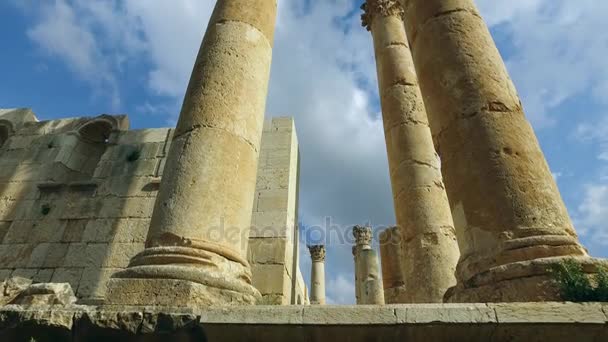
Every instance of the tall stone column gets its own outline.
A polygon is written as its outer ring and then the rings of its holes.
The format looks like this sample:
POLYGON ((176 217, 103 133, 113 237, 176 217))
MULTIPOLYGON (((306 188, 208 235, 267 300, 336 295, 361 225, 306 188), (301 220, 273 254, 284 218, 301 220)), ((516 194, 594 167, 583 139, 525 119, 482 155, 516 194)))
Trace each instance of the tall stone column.
MULTIPOLYGON (((387 304, 406 303, 408 300, 408 289, 406 285, 403 267, 404 258, 401 246, 400 230, 399 227, 391 227, 380 233, 380 253, 382 277, 385 301, 387 304)), ((416 287, 416 283, 410 285, 416 287)))
POLYGON ((355 283, 357 300, 357 304, 366 305, 371 305, 373 304, 380 305, 384 304, 384 293, 380 273, 377 254, 371 246, 372 238, 372 231, 370 227, 354 226, 353 233, 357 244, 353 247, 353 251, 355 262, 355 283))
POLYGON ((458 285, 447 293, 446 299, 453 302, 543 301, 560 299, 547 274, 552 265, 573 257, 584 266, 586 271, 592 273, 601 261, 589 258, 586 251, 580 244, 567 211, 532 128, 525 116, 519 97, 488 29, 472 0, 402 0, 405 12, 405 24, 436 146, 440 156, 452 212, 462 255, 457 268, 458 285))
POLYGON ((324 305, 326 302, 325 279, 325 268, 324 266, 326 254, 325 245, 315 245, 313 246, 308 246, 311 256, 312 261, 311 280, 311 286, 310 301, 312 305, 324 305))
POLYGON ((440 168, 440 163, 434 148, 430 129, 402 20, 403 9, 397 0, 368 0, 364 6, 363 24, 373 35, 384 128, 397 224, 401 230, 403 258, 402 263, 405 282, 409 290, 399 299, 406 303, 429 303, 442 302, 445 291, 456 283, 454 273, 459 254, 452 218, 440 168), (408 286, 422 283, 426 286, 408 286))
POLYGON ((113 304, 133 304, 187 306, 240 304, 254 304, 260 293, 251 285, 250 268, 243 254, 247 245, 254 196, 259 150, 270 70, 277 0, 218 0, 197 58, 174 135, 152 219, 145 250, 132 259, 127 269, 114 275, 108 287, 108 301, 113 304))

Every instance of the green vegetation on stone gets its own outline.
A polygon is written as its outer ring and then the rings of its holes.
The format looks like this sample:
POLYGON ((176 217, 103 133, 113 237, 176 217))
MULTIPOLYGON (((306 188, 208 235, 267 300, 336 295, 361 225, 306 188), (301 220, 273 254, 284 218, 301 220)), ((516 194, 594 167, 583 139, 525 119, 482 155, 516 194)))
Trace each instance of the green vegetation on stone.
POLYGON ((602 267, 598 268, 597 272, 594 277, 585 273, 583 267, 573 259, 569 259, 557 265, 551 269, 551 273, 559 288, 562 299, 566 301, 577 302, 608 302, 608 269, 602 267))

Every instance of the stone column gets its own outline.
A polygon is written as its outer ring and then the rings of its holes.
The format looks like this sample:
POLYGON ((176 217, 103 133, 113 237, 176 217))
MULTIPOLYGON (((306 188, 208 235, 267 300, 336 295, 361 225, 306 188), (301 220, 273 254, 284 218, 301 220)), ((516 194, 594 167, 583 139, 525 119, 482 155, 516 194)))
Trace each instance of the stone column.
POLYGON ((452 218, 440 168, 440 163, 434 148, 430 129, 402 20, 403 9, 397 0, 368 0, 364 6, 363 24, 372 33, 375 51, 384 128, 397 225, 401 228, 403 258, 401 262, 406 285, 410 290, 399 299, 406 303, 429 303, 442 302, 445 291, 456 283, 454 273, 459 254, 452 218), (408 283, 426 285, 409 287, 408 283))
POLYGON ((384 293, 381 280, 377 254, 371 246, 372 238, 372 231, 370 227, 354 226, 353 233, 357 244, 353 247, 353 252, 355 259, 355 277, 357 304, 366 305, 380 305, 384 304, 384 293))
POLYGON ((603 262, 589 258, 586 251, 580 244, 566 209, 533 130, 526 118, 519 97, 488 29, 472 0, 402 0, 405 12, 405 24, 437 149, 440 155, 450 203, 462 255, 457 268, 458 285, 447 293, 446 299, 453 302, 537 301, 560 300, 547 271, 557 263, 573 257, 584 266, 587 272, 593 273, 596 265, 603 262))
POLYGON ((312 261, 311 280, 311 284, 310 303, 313 305, 323 305, 326 303, 325 280, 325 270, 324 265, 326 254, 325 246, 321 245, 316 245, 312 246, 308 246, 311 256, 312 261))
MULTIPOLYGON (((387 304, 406 303, 408 294, 403 269, 404 258, 401 246, 400 230, 399 227, 394 227, 384 230, 380 235, 380 250, 382 277, 385 301, 387 304)), ((416 287, 416 284, 411 285, 416 287)))
POLYGON ((132 259, 127 269, 114 275, 109 284, 108 301, 113 304, 133 304, 187 306, 241 304, 254 304, 260 293, 252 286, 250 268, 243 254, 247 247, 255 187, 259 150, 270 70, 273 36, 277 4, 275 0, 218 0, 197 58, 172 142, 152 219, 145 250, 132 259))

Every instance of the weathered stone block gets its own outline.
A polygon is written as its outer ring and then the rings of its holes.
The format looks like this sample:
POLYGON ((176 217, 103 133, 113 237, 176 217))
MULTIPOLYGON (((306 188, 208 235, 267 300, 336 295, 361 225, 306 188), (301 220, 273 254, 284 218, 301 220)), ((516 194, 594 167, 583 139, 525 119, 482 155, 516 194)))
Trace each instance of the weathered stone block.
POLYGON ((88 259, 87 256, 87 243, 73 243, 69 245, 63 266, 66 267, 83 267, 87 266, 88 259))
POLYGON ((276 306, 258 306, 244 307, 216 308, 212 308, 203 312, 200 319, 200 323, 227 323, 250 324, 262 323, 266 324, 302 324, 304 308, 300 307, 283 307, 278 311, 276 306))
POLYGON ((415 304, 417 305, 395 306, 396 314, 399 323, 492 323, 496 323, 496 317, 494 309, 485 304, 415 304))
POLYGON ((251 264, 252 278, 252 282, 255 288, 259 290, 263 294, 282 294, 286 286, 286 282, 289 283, 289 277, 285 268, 285 265, 279 265, 251 264))
POLYGON ((89 220, 86 219, 82 220, 69 220, 65 221, 64 232, 61 241, 66 243, 73 242, 82 242, 85 229, 89 220))
POLYGON ((0 281, 3 281, 10 277, 10 276, 13 271, 13 269, 0 269, 0 281))
POLYGON ((5 268, 23 268, 27 267, 27 264, 34 246, 30 244, 12 244, 8 245, 4 244, 0 246, 0 265, 5 268))
POLYGON ((277 211, 286 211, 286 208, 288 208, 288 194, 283 190, 266 190, 264 191, 259 191, 257 198, 257 206, 254 210, 262 212, 277 211))
POLYGON ((32 223, 32 228, 28 237, 28 242, 35 243, 40 243, 45 242, 49 243, 54 242, 60 242, 62 238, 64 232, 65 226, 61 221, 51 219, 49 220, 45 220, 39 221, 32 223))
POLYGON ((381 306, 306 306, 303 312, 303 324, 330 325, 334 322, 344 322, 345 325, 354 325, 377 324, 393 325, 398 323, 394 310, 389 309, 381 306))
POLYGON ((11 225, 11 222, 0 222, 0 242, 2 242, 9 229, 11 225))
POLYGON ((290 172, 289 168, 262 168, 264 169, 259 169, 258 174, 256 186, 256 190, 259 192, 266 190, 284 190, 284 196, 288 196, 288 192, 287 190, 290 184, 290 176, 296 177, 290 172))
POLYGON ((48 283, 51 281, 53 273, 54 273, 54 269, 40 269, 32 279, 35 283, 48 283))
POLYGON ((112 274, 122 269, 114 268, 107 268, 89 267, 85 269, 77 291, 78 296, 82 298, 103 298, 106 293, 106 285, 112 274))
POLYGON ((131 258, 144 249, 144 243, 113 243, 109 244, 105 243, 92 243, 87 246, 86 255, 86 267, 93 267, 124 268, 128 265, 131 258))
POLYGON ((159 183, 157 177, 130 177, 119 176, 115 177, 111 177, 101 184, 97 191, 96 196, 134 197, 156 197, 158 190, 159 183))
POLYGON ((116 220, 108 220, 102 219, 100 220, 92 220, 87 222, 82 238, 82 242, 96 242, 98 243, 103 242, 107 243, 113 240, 115 228, 116 220))
POLYGON ((151 129, 133 130, 121 132, 117 137, 116 143, 122 145, 137 144, 150 143, 161 142, 165 142, 169 133, 170 129, 166 128, 159 129, 151 129))
POLYGON ((601 305, 597 303, 576 304, 572 303, 514 303, 510 304, 488 304, 490 308, 495 310, 497 319, 499 323, 522 323, 532 321, 540 323, 573 323, 577 322, 602 323, 606 323, 607 321, 601 305))
POLYGON ((83 268, 59 268, 55 270, 55 271, 51 280, 54 283, 69 283, 72 288, 78 288, 80 282, 82 278, 83 268))
POLYGON ((38 243, 34 248, 29 259, 27 266, 30 268, 39 268, 43 266, 51 243, 38 243))
POLYGON ((293 247, 292 246, 291 242, 283 238, 254 238, 249 240, 248 259, 250 263, 261 264, 281 264, 289 268, 290 264, 286 257, 288 249, 293 247))
POLYGON ((150 218, 155 202, 155 198, 108 198, 103 203, 103 205, 98 217, 109 218, 150 218))
POLYGON ((122 219, 115 222, 116 227, 113 241, 120 243, 145 243, 149 228, 150 223, 150 219, 122 219))
POLYGON ((69 244, 65 243, 54 243, 49 246, 43 265, 43 267, 48 268, 55 268, 60 267, 64 265, 66 255, 68 250, 69 244))
POLYGON ((26 268, 17 268, 11 273, 11 277, 17 277, 29 279, 32 280, 37 273, 37 269, 26 268))
POLYGON ((290 237, 292 234, 292 230, 290 222, 293 222, 293 218, 288 215, 288 213, 281 211, 271 211, 269 212, 254 212, 252 216, 252 226, 250 232, 250 237, 290 237))
POLYGON ((33 221, 14 221, 9 228, 3 239, 3 243, 8 244, 15 244, 24 243, 28 242, 31 232, 34 228, 35 222, 33 221))

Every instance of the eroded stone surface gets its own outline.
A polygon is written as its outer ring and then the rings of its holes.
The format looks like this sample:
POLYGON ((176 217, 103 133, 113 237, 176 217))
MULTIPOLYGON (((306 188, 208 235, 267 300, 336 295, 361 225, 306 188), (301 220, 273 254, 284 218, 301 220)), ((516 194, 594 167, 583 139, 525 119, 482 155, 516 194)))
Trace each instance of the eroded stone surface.
POLYGON ((27 278, 19 277, 13 277, 3 281, 0 285, 1 294, 0 299, 0 306, 5 305, 11 303, 15 299, 32 284, 32 280, 27 278))
POLYGON ((439 165, 439 160, 435 151, 424 105, 402 20, 403 9, 398 0, 368 0, 364 6, 363 23, 373 35, 386 144, 397 224, 401 230, 399 245, 403 252, 395 254, 384 253, 384 257, 390 259, 401 257, 401 260, 383 260, 387 270, 401 267, 402 271, 395 274, 399 279, 390 284, 393 294, 388 301, 392 303, 402 302, 421 303, 442 302, 446 290, 455 284, 454 271, 459 254, 454 232, 452 219, 439 165), (421 282, 426 286, 418 286, 421 282))
POLYGON ((565 303, 545 303, 541 306, 536 303, 512 303, 510 304, 488 304, 496 313, 496 317, 499 323, 523 323, 531 321, 542 323, 578 323, 582 322, 602 324, 608 322, 602 310, 602 305, 598 303, 587 303, 583 304, 565 303))
POLYGON ((420 304, 418 305, 412 305, 402 308, 397 307, 396 311, 399 322, 404 323, 445 323, 449 322, 464 323, 497 323, 495 309, 485 304, 470 304, 466 305, 460 304, 420 304))
POLYGON ((446 299, 453 302, 524 301, 558 300, 559 296, 547 283, 548 267, 540 275, 534 266, 546 258, 559 263, 566 257, 588 258, 586 263, 602 264, 589 258, 586 251, 580 244, 568 213, 532 128, 525 116, 518 94, 488 29, 472 0, 400 0, 404 7, 404 20, 436 148, 441 158, 441 164, 461 254, 456 273, 458 284, 447 293, 446 299), (511 274, 515 268, 520 275, 504 278, 504 274, 511 274), (529 261, 529 267, 518 267, 529 261))
POLYGON ((481 304, 360 306, 265 307, 203 308, 197 310, 167 307, 89 306, 49 307, 33 309, 21 306, 11 305, 0 308, 0 339, 5 340, 26 340, 41 337, 40 341, 81 341, 98 340, 151 341, 167 340, 184 341, 247 341, 264 339, 270 341, 391 341, 396 340, 419 341, 503 341, 507 340, 538 341, 570 341, 574 338, 584 341, 603 341, 608 333, 608 326, 605 319, 598 319, 602 304, 596 303, 583 304, 563 303, 535 303, 528 306, 517 304, 485 305, 481 304))

